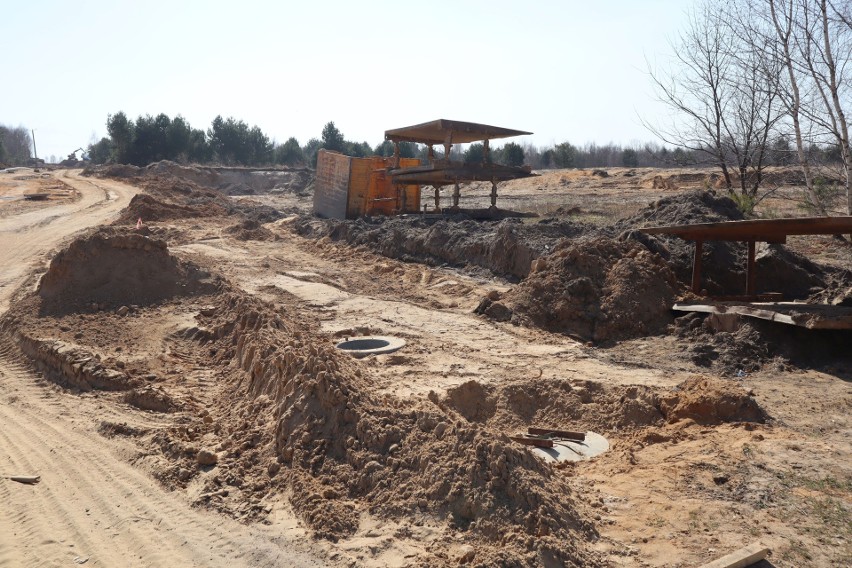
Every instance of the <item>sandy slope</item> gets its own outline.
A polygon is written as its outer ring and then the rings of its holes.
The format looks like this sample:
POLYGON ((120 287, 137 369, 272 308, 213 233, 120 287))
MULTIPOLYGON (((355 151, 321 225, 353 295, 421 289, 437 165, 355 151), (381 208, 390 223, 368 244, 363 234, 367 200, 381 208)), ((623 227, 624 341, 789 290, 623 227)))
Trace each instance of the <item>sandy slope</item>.
MULTIPOLYGON (((165 492, 148 475, 129 464, 126 456, 132 449, 96 433, 102 419, 156 426, 156 420, 143 413, 118 415, 94 398, 69 395, 39 379, 20 363, 7 345, 0 345, 0 476, 27 474, 41 476, 41 483, 30 487, 0 478, 0 566, 67 566, 85 562, 87 566, 218 566, 329 565, 308 551, 300 552, 293 541, 302 535, 295 529, 289 536, 244 526, 209 512, 193 510, 183 497, 165 492)), ((86 227, 109 221, 138 190, 118 182, 84 179, 76 172, 56 172, 60 179, 80 192, 81 200, 43 208, 0 220, 0 314, 8 308, 12 291, 25 279, 30 270, 67 236, 86 227)))

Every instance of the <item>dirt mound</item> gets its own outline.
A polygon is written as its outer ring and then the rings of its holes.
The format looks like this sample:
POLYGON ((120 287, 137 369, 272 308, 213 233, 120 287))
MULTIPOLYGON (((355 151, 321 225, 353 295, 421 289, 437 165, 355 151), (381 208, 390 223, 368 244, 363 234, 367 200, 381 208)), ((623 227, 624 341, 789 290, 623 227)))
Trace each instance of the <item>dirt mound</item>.
POLYGON ((278 240, 278 236, 267 228, 262 226, 257 220, 247 219, 246 220, 226 228, 224 231, 232 235, 237 239, 245 241, 249 240, 270 241, 278 240))
POLYGON ((515 219, 497 221, 475 221, 459 216, 455 218, 435 219, 414 217, 378 218, 365 218, 352 221, 322 220, 311 217, 303 217, 294 224, 294 229, 299 235, 315 238, 327 237, 336 241, 344 241, 352 245, 364 245, 385 256, 408 261, 465 266, 479 266, 506 277, 523 278, 528 274, 533 260, 550 252, 560 239, 574 237, 594 231, 590 226, 563 219, 546 219, 533 223, 525 223, 515 219))
POLYGON ((313 181, 313 172, 306 168, 284 168, 262 170, 238 167, 208 167, 193 165, 181 165, 167 160, 149 164, 145 169, 145 175, 176 178, 190 181, 200 186, 214 189, 227 195, 248 195, 279 192, 302 193, 313 181))
POLYGON ((719 331, 713 328, 712 318, 708 318, 706 314, 690 313, 676 319, 672 328, 673 335, 689 341, 685 345, 685 356, 694 364, 702 367, 711 368, 722 376, 739 376, 756 371, 771 359, 771 352, 779 352, 778 337, 771 338, 757 329, 758 322, 741 322, 734 331, 719 331))
POLYGON ((443 408, 457 412, 468 422, 481 424, 510 433, 532 425, 573 430, 623 434, 625 430, 660 426, 665 422, 671 423, 687 419, 706 425, 727 422, 764 422, 767 417, 751 395, 734 382, 718 379, 694 377, 671 389, 640 386, 606 386, 595 382, 558 379, 543 381, 525 380, 494 386, 471 381, 450 389, 440 403, 443 408))
POLYGON ((227 195, 249 195, 263 193, 291 193, 302 194, 310 187, 314 179, 312 170, 305 168, 283 168, 262 170, 236 167, 209 167, 194 165, 183 165, 166 160, 162 160, 143 167, 121 164, 113 164, 98 166, 87 166, 82 174, 123 179, 133 178, 162 179, 170 179, 192 184, 198 187, 205 187, 227 195))
POLYGON ((617 226, 623 230, 650 226, 718 222, 744 219, 742 212, 738 209, 735 202, 726 196, 717 196, 713 191, 695 191, 661 199, 634 215, 618 222, 617 226))
POLYGON ((122 179, 135 177, 140 174, 141 168, 133 165, 125 164, 98 165, 100 166, 89 165, 83 170, 82 174, 86 176, 109 177, 118 179, 122 179))
MULTIPOLYGON (((784 293, 785 298, 803 299, 831 285, 835 281, 844 277, 842 272, 828 267, 822 267, 802 256, 791 251, 782 245, 770 244, 763 247, 756 256, 756 286, 759 291, 772 291, 784 293)), ((852 277, 852 271, 847 271, 848 276, 852 277)))
POLYGON ((42 301, 42 311, 58 313, 85 309, 94 304, 103 309, 132 305, 147 305, 175 296, 209 293, 217 288, 217 281, 191 263, 182 262, 169 253, 166 242, 127 230, 105 228, 77 239, 53 258, 47 272, 42 276, 37 291, 42 301))
MULTIPOLYGON (((424 515, 444 520, 460 531, 455 540, 475 545, 475 563, 487 565, 524 565, 551 561, 556 565, 597 566, 601 564, 584 546, 595 533, 593 527, 581 518, 565 478, 503 435, 459 420, 458 414, 443 409, 435 398, 422 402, 374 397, 368 378, 352 360, 336 351, 330 342, 292 314, 249 297, 224 295, 205 326, 223 361, 233 359, 242 371, 228 394, 218 397, 212 420, 158 434, 157 443, 167 455, 178 461, 172 483, 186 483, 201 450, 215 454, 217 474, 204 477, 204 499, 211 504, 239 493, 247 501, 240 510, 262 515, 264 497, 271 492, 289 493, 295 510, 318 536, 334 540, 351 535, 359 525, 359 511, 367 508, 371 514, 399 520, 424 515), (213 436, 223 441, 211 447, 213 436)), ((432 562, 447 558, 447 545, 436 543, 432 562)))
POLYGON ((767 416, 750 394, 735 382, 721 379, 712 379, 704 377, 693 377, 683 382, 669 395, 661 398, 660 407, 668 422, 690 419, 701 425, 711 425, 726 422, 755 422, 762 423, 766 421, 767 416))
MULTIPOLYGON (((496 305, 507 307, 513 321, 598 342, 618 340, 663 332, 671 321, 670 308, 678 286, 673 274, 662 259, 635 242, 601 238, 596 240, 566 241, 550 255, 537 260, 529 276, 497 302, 486 297, 476 311, 494 317, 496 305)), ((496 319, 508 319, 506 309, 498 309, 496 319)))
POLYGON ((214 169, 183 166, 163 160, 143 168, 121 165, 100 166, 86 170, 87 175, 123 179, 145 189, 146 193, 135 196, 117 221, 117 225, 135 225, 140 217, 144 222, 191 218, 198 218, 222 216, 237 216, 267 222, 279 219, 284 215, 271 207, 248 200, 233 201, 217 188, 221 183, 219 174, 214 169))
POLYGON ((116 224, 135 224, 139 218, 145 222, 216 216, 225 214, 225 209, 218 205, 209 203, 193 206, 172 202, 167 202, 156 198, 150 195, 140 193, 133 197, 116 222, 116 224))

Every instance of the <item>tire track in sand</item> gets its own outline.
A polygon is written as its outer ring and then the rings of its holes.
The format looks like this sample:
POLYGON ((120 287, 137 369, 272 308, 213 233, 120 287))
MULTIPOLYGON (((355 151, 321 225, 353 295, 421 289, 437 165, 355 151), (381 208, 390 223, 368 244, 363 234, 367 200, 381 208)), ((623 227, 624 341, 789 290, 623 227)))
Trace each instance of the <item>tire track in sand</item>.
MULTIPOLYGON (((182 495, 166 492, 152 479, 126 462, 118 453, 131 448, 125 441, 105 439, 96 432, 102 419, 113 418, 155 428, 163 425, 158 419, 130 411, 127 416, 101 399, 73 395, 37 377, 20 359, 14 347, 0 343, 0 475, 41 474, 42 482, 31 487, 0 478, 0 567, 74 565, 74 558, 87 559, 86 566, 323 566, 334 564, 317 557, 315 551, 265 527, 248 527, 213 512, 193 509, 182 495)), ((71 234, 83 228, 106 221, 121 209, 137 189, 116 182, 79 180, 75 175, 63 174, 63 180, 80 191, 83 198, 69 209, 46 208, 25 219, 0 219, 0 315, 4 312, 14 289, 28 276, 31 266, 46 259, 46 254, 71 234)))

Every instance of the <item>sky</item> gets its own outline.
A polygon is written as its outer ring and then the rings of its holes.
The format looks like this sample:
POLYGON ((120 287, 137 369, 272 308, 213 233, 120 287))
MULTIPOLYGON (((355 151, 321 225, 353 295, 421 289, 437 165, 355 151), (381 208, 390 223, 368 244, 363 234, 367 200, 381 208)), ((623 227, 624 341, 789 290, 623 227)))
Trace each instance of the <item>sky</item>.
POLYGON ((677 35, 693 0, 597 0, 374 2, 336 1, 183 1, 51 1, 29 0, 0 11, 0 44, 3 52, 0 124, 34 129, 39 157, 63 156, 106 135, 106 117, 122 110, 132 119, 145 114, 183 115, 194 128, 206 129, 217 115, 234 117, 259 127, 280 144, 293 135, 302 143, 319 136, 326 122, 333 121, 347 139, 375 145, 383 140, 384 131, 440 118, 486 123, 535 133, 517 140, 543 146, 566 141, 581 145, 590 142, 628 144, 655 140, 641 122, 664 120, 667 114, 655 98, 647 75, 648 61, 657 66, 671 55, 670 39, 677 35))

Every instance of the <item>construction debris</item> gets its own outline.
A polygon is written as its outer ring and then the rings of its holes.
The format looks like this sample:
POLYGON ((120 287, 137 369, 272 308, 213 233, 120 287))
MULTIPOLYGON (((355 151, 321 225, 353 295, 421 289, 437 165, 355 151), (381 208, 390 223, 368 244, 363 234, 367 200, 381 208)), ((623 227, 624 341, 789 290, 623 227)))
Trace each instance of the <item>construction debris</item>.
POLYGON ((11 476, 7 477, 9 480, 24 484, 34 485, 40 482, 40 476, 23 476, 17 475, 19 476, 11 476))
POLYGON ((753 544, 735 551, 723 557, 709 563, 703 565, 699 568, 746 568, 766 558, 769 554, 770 550, 759 544, 753 544))

